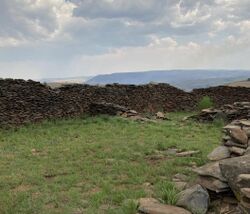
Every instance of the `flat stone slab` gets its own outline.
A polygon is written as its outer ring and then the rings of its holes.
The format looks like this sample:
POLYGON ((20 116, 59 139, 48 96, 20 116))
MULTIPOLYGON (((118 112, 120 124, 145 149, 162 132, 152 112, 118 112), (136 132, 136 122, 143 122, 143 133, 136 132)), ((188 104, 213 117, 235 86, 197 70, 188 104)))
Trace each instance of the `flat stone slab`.
POLYGON ((246 187, 245 184, 241 184, 241 183, 239 180, 239 175, 244 174, 250 174, 250 155, 246 155, 244 156, 238 157, 224 160, 219 163, 222 175, 225 177, 228 182, 228 183, 238 200, 240 200, 241 196, 241 192, 240 189, 246 187))
POLYGON ((143 198, 139 199, 139 207, 138 209, 139 213, 148 214, 191 214, 190 212, 182 208, 168 205, 164 204, 162 204, 155 199, 153 198, 143 198))
POLYGON ((206 189, 205 189, 201 186, 198 184, 199 185, 192 186, 192 187, 181 192, 180 191, 178 202, 177 200, 177 205, 182 207, 190 211, 194 214, 206 214, 209 206, 209 195, 206 189))
POLYGON ((229 148, 229 150, 230 152, 240 156, 244 155, 246 151, 245 149, 237 147, 233 147, 229 148))
POLYGON ((200 151, 184 151, 186 152, 181 152, 176 154, 177 157, 187 157, 195 155, 200 153, 200 151))
POLYGON ((244 196, 250 199, 250 188, 241 188, 241 191, 244 196))
POLYGON ((222 175, 221 170, 219 164, 220 162, 218 161, 216 162, 209 163, 205 165, 195 169, 193 171, 197 173, 202 176, 210 176, 218 179, 222 181, 223 182, 227 182, 227 179, 222 175))
POLYGON ((248 144, 248 137, 245 131, 242 130, 238 128, 234 128, 236 129, 231 129, 229 132, 230 135, 235 142, 245 145, 246 144, 248 144))
POLYGON ((208 155, 208 159, 212 161, 216 161, 228 158, 230 157, 230 152, 228 147, 224 146, 220 146, 216 148, 208 155))
POLYGON ((218 179, 214 178, 210 176, 199 176, 198 180, 197 178, 197 183, 199 183, 199 184, 207 189, 208 189, 217 193, 226 192, 230 190, 230 189, 227 183, 225 182, 223 182, 218 179))

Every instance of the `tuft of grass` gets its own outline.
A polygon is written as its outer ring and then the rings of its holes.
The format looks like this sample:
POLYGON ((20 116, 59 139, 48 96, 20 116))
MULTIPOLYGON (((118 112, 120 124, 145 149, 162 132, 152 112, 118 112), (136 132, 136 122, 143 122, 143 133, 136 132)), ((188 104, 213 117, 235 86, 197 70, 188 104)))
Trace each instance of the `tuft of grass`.
POLYGON ((178 191, 173 183, 168 181, 164 181, 166 182, 162 182, 162 184, 160 186, 160 195, 162 200, 167 204, 172 205, 176 205, 178 199, 178 195, 179 191, 178 191))
POLYGON ((212 100, 209 96, 204 96, 198 103, 197 107, 199 111, 204 110, 202 109, 210 108, 214 106, 214 104, 212 100))

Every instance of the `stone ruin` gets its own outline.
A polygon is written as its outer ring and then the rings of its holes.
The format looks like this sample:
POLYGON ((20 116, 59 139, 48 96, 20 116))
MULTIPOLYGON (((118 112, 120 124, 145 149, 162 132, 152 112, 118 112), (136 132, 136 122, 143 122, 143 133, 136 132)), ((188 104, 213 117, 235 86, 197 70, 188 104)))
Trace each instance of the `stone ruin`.
POLYGON ((73 85, 67 85, 56 89, 52 89, 38 82, 8 79, 0 79, 0 126, 16 126, 27 123, 35 122, 47 119, 52 119, 73 117, 77 117, 86 114, 90 114, 95 103, 111 103, 114 105, 119 105, 136 111, 141 114, 147 112, 154 114, 159 111, 165 112, 178 111, 194 111, 198 102, 203 96, 210 96, 214 102, 216 107, 241 101, 250 101, 250 88, 236 88, 223 86, 204 89, 197 89, 190 93, 181 90, 167 84, 130 85, 119 85, 117 84, 101 86, 94 86, 77 84, 73 85))
POLYGON ((91 103, 89 109, 89 114, 93 116, 100 115, 120 116, 120 117, 136 121, 147 122, 155 122, 158 120, 169 120, 166 115, 162 112, 158 112, 154 115, 148 116, 147 117, 142 115, 136 111, 128 108, 124 106, 117 105, 112 103, 100 102, 96 103, 91 103))
POLYGON ((198 176, 194 186, 192 183, 190 188, 186 187, 191 185, 185 182, 186 176, 178 173, 172 180, 178 189, 182 190, 179 194, 176 206, 172 206, 164 204, 153 198, 143 198, 139 200, 138 213, 147 214, 152 214, 156 213, 165 214, 218 214, 250 214, 250 120, 244 119, 233 121, 222 129, 225 134, 222 140, 222 144, 211 152, 208 156, 209 163, 200 167, 194 167, 193 170, 198 176))
POLYGON ((250 214, 250 120, 243 119, 232 121, 231 123, 224 127, 225 136, 223 137, 222 144, 209 154, 208 158, 211 162, 199 168, 195 169, 195 172, 199 174, 198 183, 212 193, 212 204, 214 205, 216 213, 227 214, 227 213, 250 214))
POLYGON ((234 102, 236 103, 224 105, 219 108, 211 108, 202 110, 199 114, 189 117, 195 119, 201 122, 209 122, 213 121, 217 119, 222 119, 230 122, 231 121, 238 119, 250 119, 250 102, 234 102))
POLYGON ((70 85, 57 89, 52 89, 42 84, 32 81, 16 80, 8 79, 6 80, 0 80, 0 126, 19 125, 26 123, 40 121, 46 119, 51 119, 80 116, 84 114, 97 115, 101 114, 118 115, 130 119, 145 121, 152 120, 141 116, 142 112, 150 112, 155 114, 155 119, 167 119, 164 114, 157 111, 161 110, 165 112, 172 111, 190 111, 194 110, 198 101, 204 96, 208 96, 212 98, 217 108, 202 111, 199 115, 193 117, 201 121, 211 121, 217 118, 223 118, 232 122, 224 128, 225 134, 222 145, 215 149, 208 157, 211 162, 194 170, 198 175, 197 185, 195 185, 190 188, 183 190, 177 203, 178 207, 163 204, 154 199, 140 199, 138 212, 146 214, 160 213, 161 214, 188 214, 192 213, 197 214, 213 213, 230 214, 250 214, 250 144, 249 140, 250 120, 249 116, 250 102, 250 88, 215 87, 206 89, 199 89, 192 92, 188 93, 166 84, 152 84, 140 86, 128 85, 112 85, 100 86, 78 85, 70 85), (209 209, 209 207, 214 207, 214 211, 209 209))

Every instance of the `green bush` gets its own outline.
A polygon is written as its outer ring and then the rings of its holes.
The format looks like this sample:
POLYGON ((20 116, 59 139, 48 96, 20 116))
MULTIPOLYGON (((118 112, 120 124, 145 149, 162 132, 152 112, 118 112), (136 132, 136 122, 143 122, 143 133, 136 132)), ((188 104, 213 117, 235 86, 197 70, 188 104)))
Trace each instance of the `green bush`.
POLYGON ((210 108, 214 106, 214 104, 212 100, 209 96, 205 96, 199 101, 197 106, 198 110, 202 110, 208 108, 210 108))

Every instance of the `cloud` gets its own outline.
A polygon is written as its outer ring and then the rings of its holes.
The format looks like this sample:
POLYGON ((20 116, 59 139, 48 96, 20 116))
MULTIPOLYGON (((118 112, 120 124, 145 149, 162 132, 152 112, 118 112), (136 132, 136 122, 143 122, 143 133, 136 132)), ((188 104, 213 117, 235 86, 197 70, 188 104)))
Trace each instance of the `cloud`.
POLYGON ((93 56, 84 55, 79 57, 72 61, 71 66, 72 70, 76 71, 85 70, 92 74, 105 73, 110 73, 120 71, 124 72, 149 70, 170 69, 192 69, 196 68, 225 69, 241 68, 242 69, 249 69, 249 64, 247 59, 250 53, 250 42, 248 41, 249 46, 242 46, 247 43, 229 36, 220 44, 199 44, 191 41, 185 44, 180 44, 172 38, 168 37, 166 38, 152 38, 152 42, 146 47, 133 47, 117 49, 105 54, 93 56), (239 67, 239 56, 241 56, 241 63, 239 67))
POLYGON ((90 75, 101 73, 118 71, 142 70, 176 68, 227 68, 234 67, 250 69, 249 55, 250 37, 250 0, 205 0, 116 0, 1 0, 0 15, 0 63, 1 69, 0 76, 25 77, 37 78, 37 76, 53 76, 90 75))
POLYGON ((44 1, 36 0, 1 0, 0 15, 0 36, 2 43, 6 43, 6 47, 9 43, 10 46, 21 44, 29 41, 33 42, 43 40, 48 40, 53 39, 56 35, 61 29, 68 18, 71 18, 74 7, 73 3, 67 2, 67 3, 63 0, 42 0, 44 1))
POLYGON ((78 2, 78 7, 74 11, 74 15, 83 17, 91 19, 104 18, 108 19, 125 18, 133 20, 144 21, 151 21, 158 18, 162 16, 165 10, 167 5, 165 0, 157 0, 159 1, 151 0, 146 0, 148 1, 142 0, 133 1, 119 0, 82 0, 78 2))

